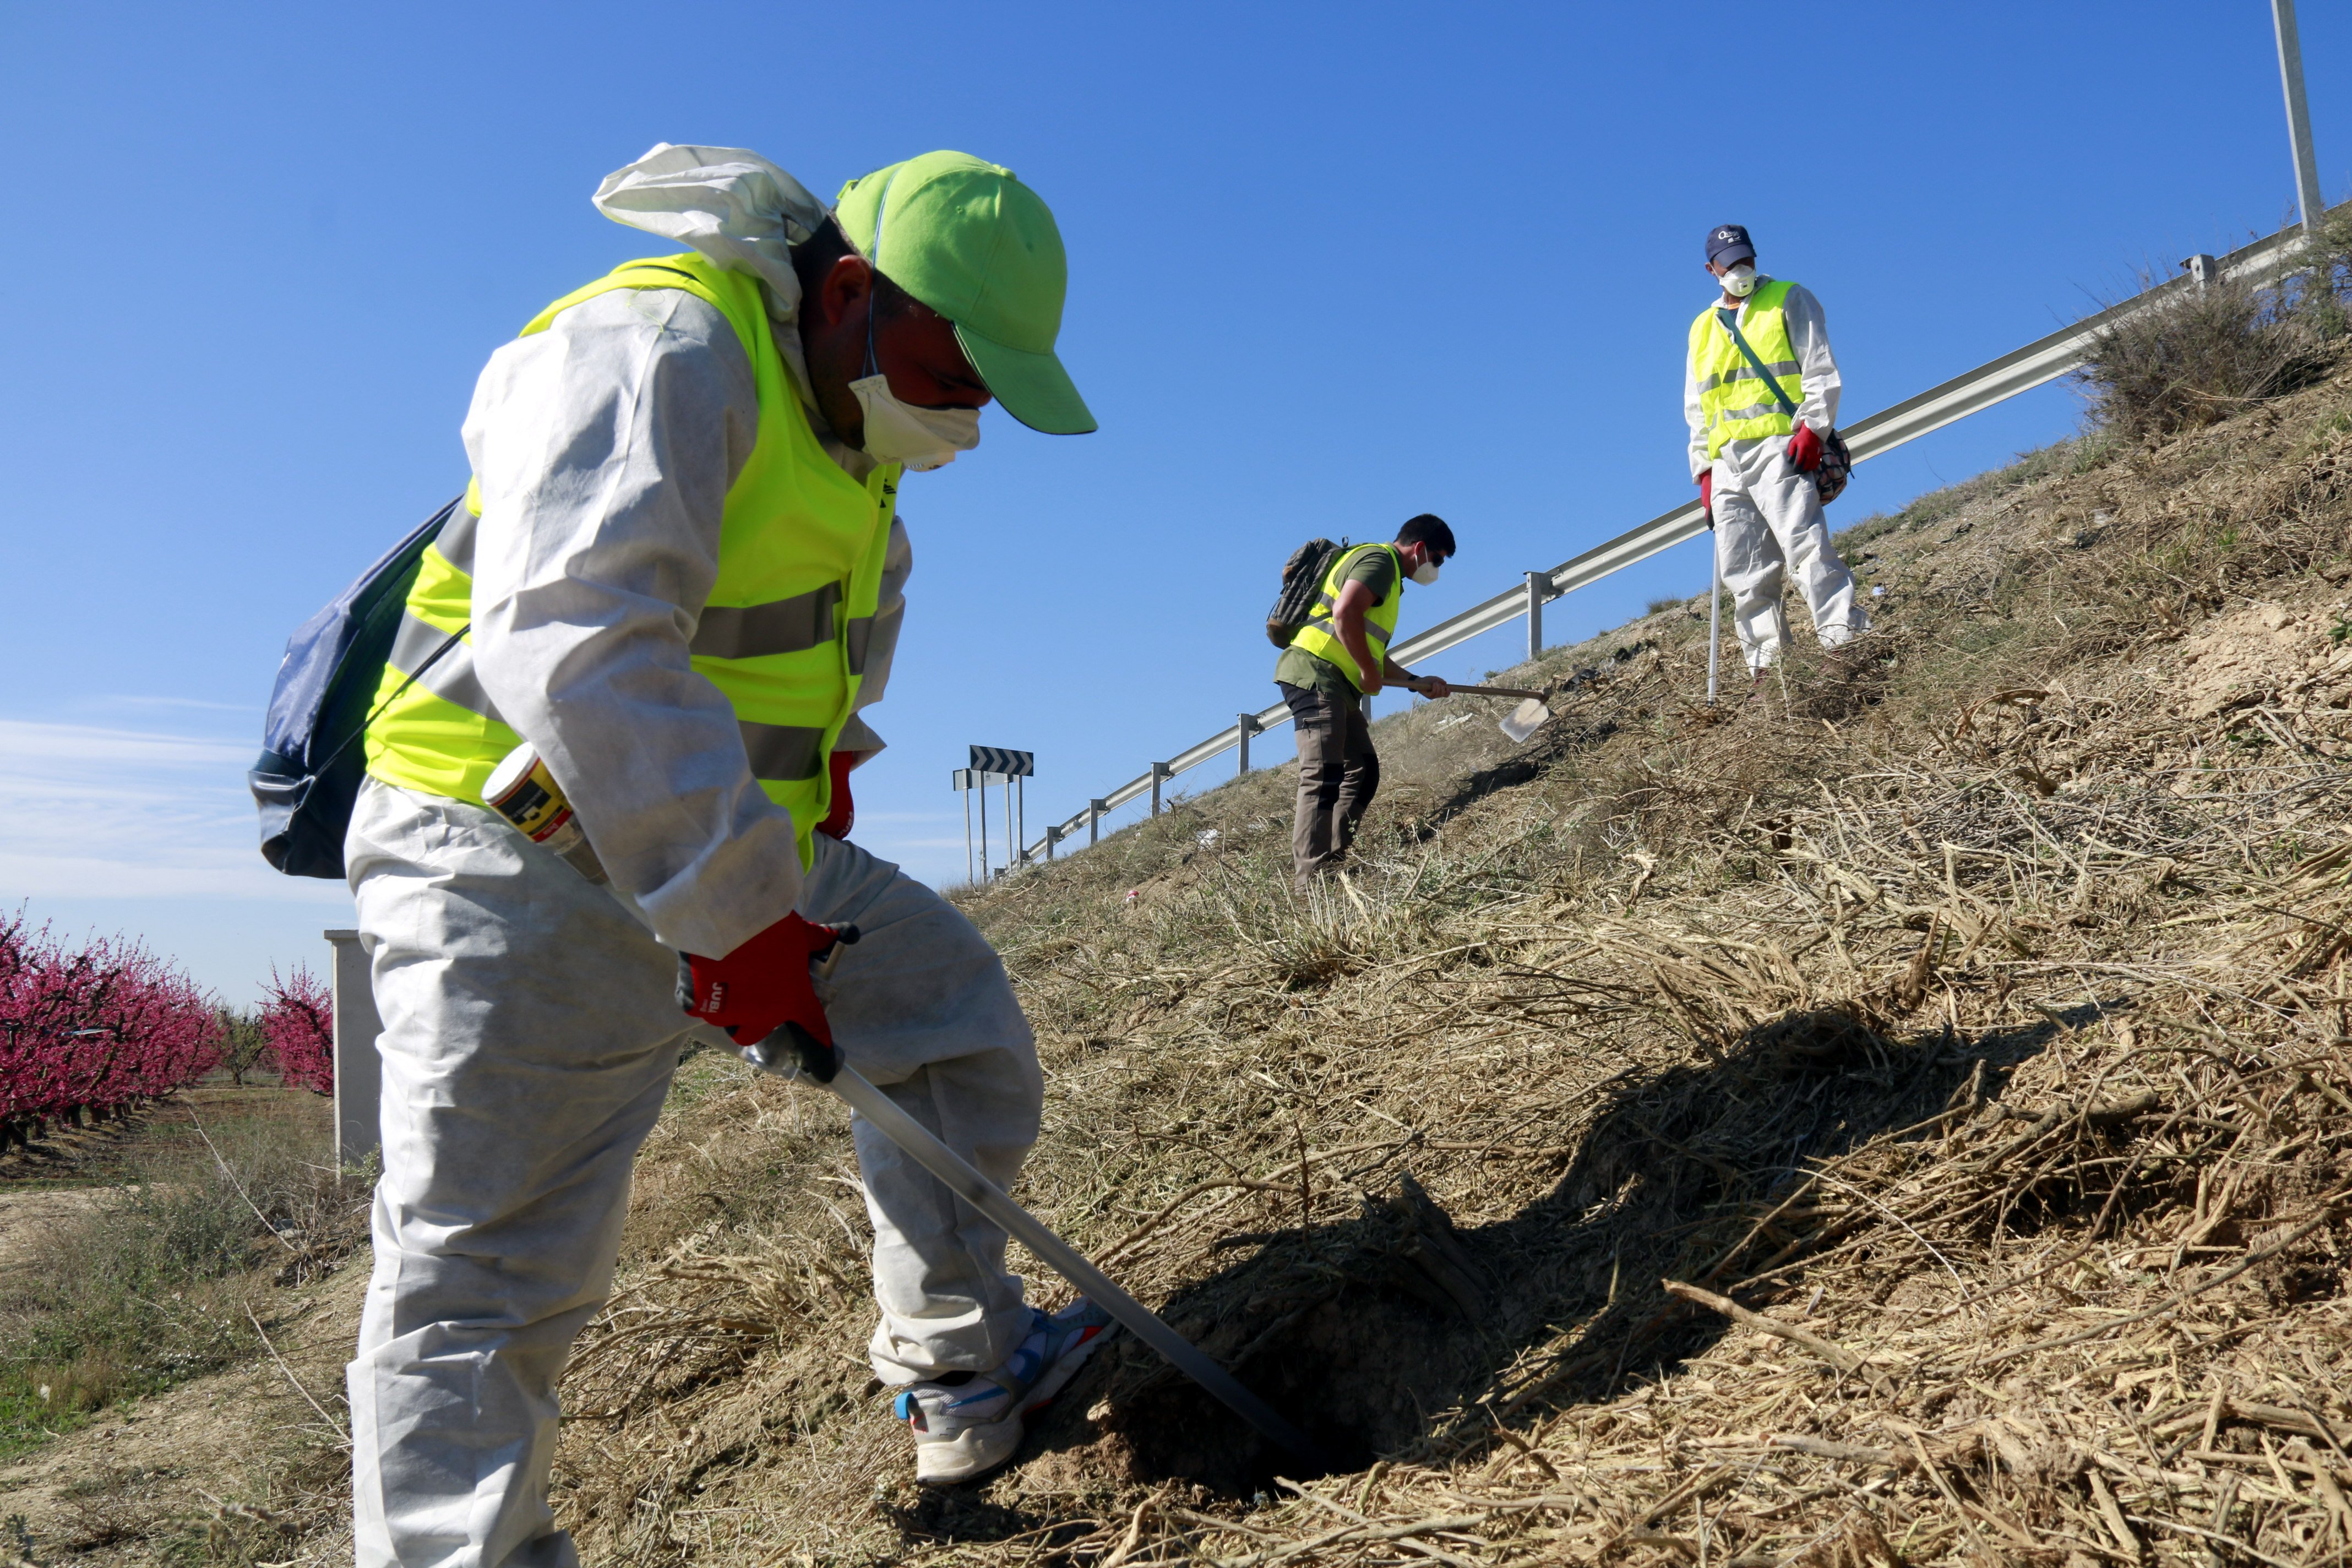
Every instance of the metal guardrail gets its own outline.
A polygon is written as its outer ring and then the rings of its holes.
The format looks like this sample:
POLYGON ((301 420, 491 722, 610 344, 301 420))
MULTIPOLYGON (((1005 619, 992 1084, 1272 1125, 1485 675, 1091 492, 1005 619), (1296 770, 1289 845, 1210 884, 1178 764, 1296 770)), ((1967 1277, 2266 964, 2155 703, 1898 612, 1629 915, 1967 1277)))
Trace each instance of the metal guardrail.
MULTIPOLYGON (((2266 274, 2305 238, 2298 224, 2219 258, 2198 256, 2181 264, 2191 270, 1841 429, 1856 463, 1885 453, 1986 408, 2077 369, 2101 333, 2126 316, 2164 303, 2213 277, 2236 278, 2266 274)), ((1541 652, 1541 605, 1696 536, 1706 529, 1702 508, 1694 499, 1545 573, 1528 572, 1525 582, 1391 647, 1388 656, 1404 663, 1439 654, 1524 616, 1529 618, 1529 658, 1541 652)), ((1089 808, 1046 827, 1045 837, 1021 852, 1024 864, 1086 831, 1089 845, 1097 840, 1102 816, 1149 793, 1157 810, 1160 784, 1239 745, 1246 756, 1246 739, 1289 720, 1288 709, 1278 703, 1208 737, 1087 805, 1089 808)))

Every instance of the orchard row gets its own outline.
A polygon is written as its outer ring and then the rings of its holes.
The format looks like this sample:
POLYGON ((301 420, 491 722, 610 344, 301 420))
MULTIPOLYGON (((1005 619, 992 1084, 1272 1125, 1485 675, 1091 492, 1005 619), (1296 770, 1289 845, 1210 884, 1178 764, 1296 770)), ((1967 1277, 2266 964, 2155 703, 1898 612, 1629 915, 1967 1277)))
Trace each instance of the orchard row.
POLYGON ((72 948, 19 916, 0 920, 0 1150, 42 1136, 52 1123, 80 1124, 119 1117, 225 1066, 238 1077, 256 1066, 275 1071, 282 1081, 325 1093, 332 1087, 331 1003, 325 987, 302 966, 283 981, 274 970, 265 1003, 246 1014, 226 1007, 181 972, 133 942, 103 938, 72 948))

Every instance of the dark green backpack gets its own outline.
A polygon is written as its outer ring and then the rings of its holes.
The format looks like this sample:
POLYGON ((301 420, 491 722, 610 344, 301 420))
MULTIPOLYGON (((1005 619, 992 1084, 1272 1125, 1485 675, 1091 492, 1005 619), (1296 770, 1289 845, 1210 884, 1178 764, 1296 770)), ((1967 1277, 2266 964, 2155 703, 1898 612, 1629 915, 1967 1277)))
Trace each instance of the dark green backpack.
POLYGON ((1286 648, 1314 613, 1321 584, 1339 553, 1349 546, 1346 538, 1336 543, 1326 538, 1315 538, 1301 545, 1289 558, 1283 570, 1280 591, 1265 620, 1265 630, 1270 641, 1278 648, 1286 648))

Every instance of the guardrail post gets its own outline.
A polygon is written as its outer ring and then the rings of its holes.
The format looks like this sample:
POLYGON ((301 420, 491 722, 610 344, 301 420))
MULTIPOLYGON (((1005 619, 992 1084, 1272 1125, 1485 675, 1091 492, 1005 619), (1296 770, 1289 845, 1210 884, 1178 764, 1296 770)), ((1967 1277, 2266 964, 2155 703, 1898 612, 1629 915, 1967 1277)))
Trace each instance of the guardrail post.
POLYGON ((1045 830, 1045 844, 1046 858, 1050 863, 1055 858, 1055 847, 1060 838, 1062 830, 1058 825, 1049 825, 1045 830))
POLYGON ((1540 656, 1543 648, 1542 607, 1549 595, 1550 583, 1549 574, 1530 571, 1525 574, 1527 600, 1526 612, 1528 626, 1528 658, 1532 661, 1540 656))
POLYGON ((2179 264, 2192 280, 2197 289, 2201 292, 2221 277, 2221 267, 2217 258, 2210 254, 2200 253, 2188 258, 2179 264))
POLYGON ((1250 771, 1249 752, 1251 736, 1260 731, 1255 714, 1245 712, 1239 715, 1239 763, 1237 776, 1244 775, 1250 771))
POLYGON ((1172 776, 1168 765, 1161 762, 1153 762, 1150 765, 1151 794, 1150 798, 1150 815, 1155 817, 1161 813, 1161 798, 1160 784, 1162 780, 1172 776))
POLYGON ((1088 842, 1091 847, 1098 842, 1098 826, 1100 817, 1108 808, 1105 800, 1097 798, 1089 800, 1088 816, 1088 842))
POLYGON ((380 1146, 381 1061, 377 1047, 383 1026, 373 996, 371 965, 355 929, 328 929, 322 933, 331 946, 333 1091, 337 1165, 355 1165, 380 1146))

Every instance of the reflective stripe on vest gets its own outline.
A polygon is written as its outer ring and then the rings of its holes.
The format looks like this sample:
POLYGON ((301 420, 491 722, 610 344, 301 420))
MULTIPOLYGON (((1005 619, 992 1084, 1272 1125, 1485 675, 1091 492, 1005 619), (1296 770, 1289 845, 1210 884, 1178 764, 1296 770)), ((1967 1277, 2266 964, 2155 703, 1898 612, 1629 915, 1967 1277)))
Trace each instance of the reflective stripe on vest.
MULTIPOLYGON (((716 580, 688 646, 691 662, 730 702, 754 778, 794 819, 803 868, 813 862, 812 833, 830 810, 829 750, 854 710, 875 620, 900 468, 883 464, 863 483, 851 479, 819 446, 775 342, 757 281, 692 254, 630 263, 550 306, 523 329, 523 336, 541 331, 563 310, 614 289, 679 289, 710 302, 732 324, 755 372, 760 416, 754 448, 725 497, 716 580)), ((499 719, 472 668, 469 637, 431 666, 369 726, 369 772, 389 783, 476 802, 491 769, 520 739, 499 719)), ((469 487, 467 506, 427 551, 378 699, 380 705, 437 646, 470 621, 474 525, 482 510, 478 487, 469 487)))
POLYGON ((1368 609, 1363 619, 1368 653, 1376 659, 1383 659, 1397 622, 1405 573, 1393 544, 1361 545, 1342 552, 1327 574, 1308 621, 1289 645, 1325 660, 1341 670, 1360 692, 1364 675, 1336 630, 1337 601, 1349 572, 1368 551, 1388 551, 1397 570, 1396 583, 1383 600, 1368 609))
POLYGON ((470 566, 479 494, 469 486, 467 500, 423 553, 373 704, 376 711, 363 739, 368 772, 377 778, 422 792, 477 802, 490 770, 520 739, 499 717, 473 669, 469 634, 435 658, 452 633, 466 634, 471 616, 471 576, 450 558, 453 550, 470 566))
MULTIPOLYGON (((1699 392, 1710 461, 1728 442, 1791 434, 1794 423, 1717 318, 1713 305, 1695 319, 1689 332, 1689 368, 1699 392)), ((1757 288, 1740 319, 1740 331, 1791 402, 1801 402, 1801 369, 1788 334, 1783 303, 1792 283, 1776 279, 1757 288)))

